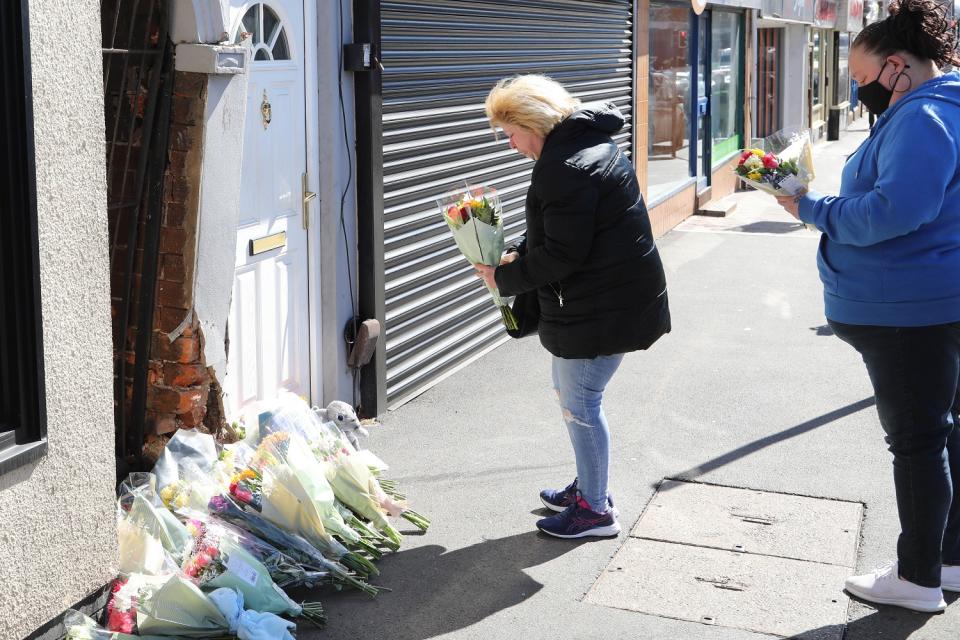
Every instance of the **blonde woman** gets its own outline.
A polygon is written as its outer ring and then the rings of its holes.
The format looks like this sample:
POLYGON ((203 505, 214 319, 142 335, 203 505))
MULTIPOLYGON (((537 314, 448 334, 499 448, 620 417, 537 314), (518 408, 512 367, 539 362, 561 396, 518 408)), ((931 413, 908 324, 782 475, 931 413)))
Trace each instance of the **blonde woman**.
POLYGON ((509 251, 498 268, 475 264, 478 276, 506 296, 536 290, 540 308, 539 332, 541 343, 553 355, 553 381, 576 457, 577 478, 563 490, 541 490, 540 497, 545 506, 560 513, 538 521, 537 527, 546 534, 563 538, 617 535, 621 530, 607 489, 610 452, 609 430, 602 408, 602 393, 627 352, 646 349, 671 328, 665 278, 634 168, 610 136, 622 128, 625 120, 613 104, 582 105, 558 83, 541 75, 525 75, 501 80, 487 96, 486 112, 492 127, 501 129, 517 152, 535 161, 526 201, 526 235, 516 248, 509 251))

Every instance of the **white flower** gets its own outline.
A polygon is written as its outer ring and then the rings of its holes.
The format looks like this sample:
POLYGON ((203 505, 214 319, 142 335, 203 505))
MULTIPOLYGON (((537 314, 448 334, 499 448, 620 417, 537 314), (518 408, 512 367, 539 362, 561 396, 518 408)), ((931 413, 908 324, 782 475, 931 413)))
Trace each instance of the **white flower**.
POLYGON ((66 636, 66 640, 93 640, 93 636, 90 627, 86 626, 80 626, 76 625, 69 628, 66 636))
POLYGON ((744 166, 750 169, 758 169, 763 167, 762 159, 755 155, 752 155, 744 162, 744 166))

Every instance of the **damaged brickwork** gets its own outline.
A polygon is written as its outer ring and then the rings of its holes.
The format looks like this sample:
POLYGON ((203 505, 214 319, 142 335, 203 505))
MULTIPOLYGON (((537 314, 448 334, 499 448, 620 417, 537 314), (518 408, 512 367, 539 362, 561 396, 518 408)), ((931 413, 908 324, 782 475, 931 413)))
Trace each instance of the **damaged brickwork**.
POLYGON ((164 205, 159 250, 158 275, 147 384, 144 455, 146 465, 151 465, 160 454, 167 440, 179 428, 195 428, 228 440, 223 421, 222 399, 211 369, 207 367, 204 356, 204 337, 193 306, 201 171, 203 152, 203 132, 206 97, 206 75, 176 71, 171 109, 171 128, 164 188, 164 205))

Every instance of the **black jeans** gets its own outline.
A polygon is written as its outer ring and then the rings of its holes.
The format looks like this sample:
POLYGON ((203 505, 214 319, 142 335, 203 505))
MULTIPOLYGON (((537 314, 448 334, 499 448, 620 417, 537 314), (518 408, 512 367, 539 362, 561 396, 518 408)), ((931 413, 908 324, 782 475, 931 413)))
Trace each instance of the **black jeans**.
POLYGON ((893 460, 895 489, 901 527, 897 548, 900 576, 924 587, 940 587, 941 564, 960 565, 960 427, 956 426, 960 395, 960 323, 923 327, 886 327, 850 325, 829 321, 836 335, 856 349, 862 356, 874 389, 879 416, 893 460))

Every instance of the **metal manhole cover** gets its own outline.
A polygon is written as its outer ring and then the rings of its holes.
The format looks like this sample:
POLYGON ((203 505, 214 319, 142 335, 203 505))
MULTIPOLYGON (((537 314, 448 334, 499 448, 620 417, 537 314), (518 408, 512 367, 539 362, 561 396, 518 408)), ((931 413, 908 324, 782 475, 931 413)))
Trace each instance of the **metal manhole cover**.
POLYGON ((799 636, 818 629, 817 638, 842 638, 848 602, 842 584, 854 568, 863 505, 855 503, 665 480, 618 553, 585 598, 588 603, 665 617, 788 637, 799 636))

